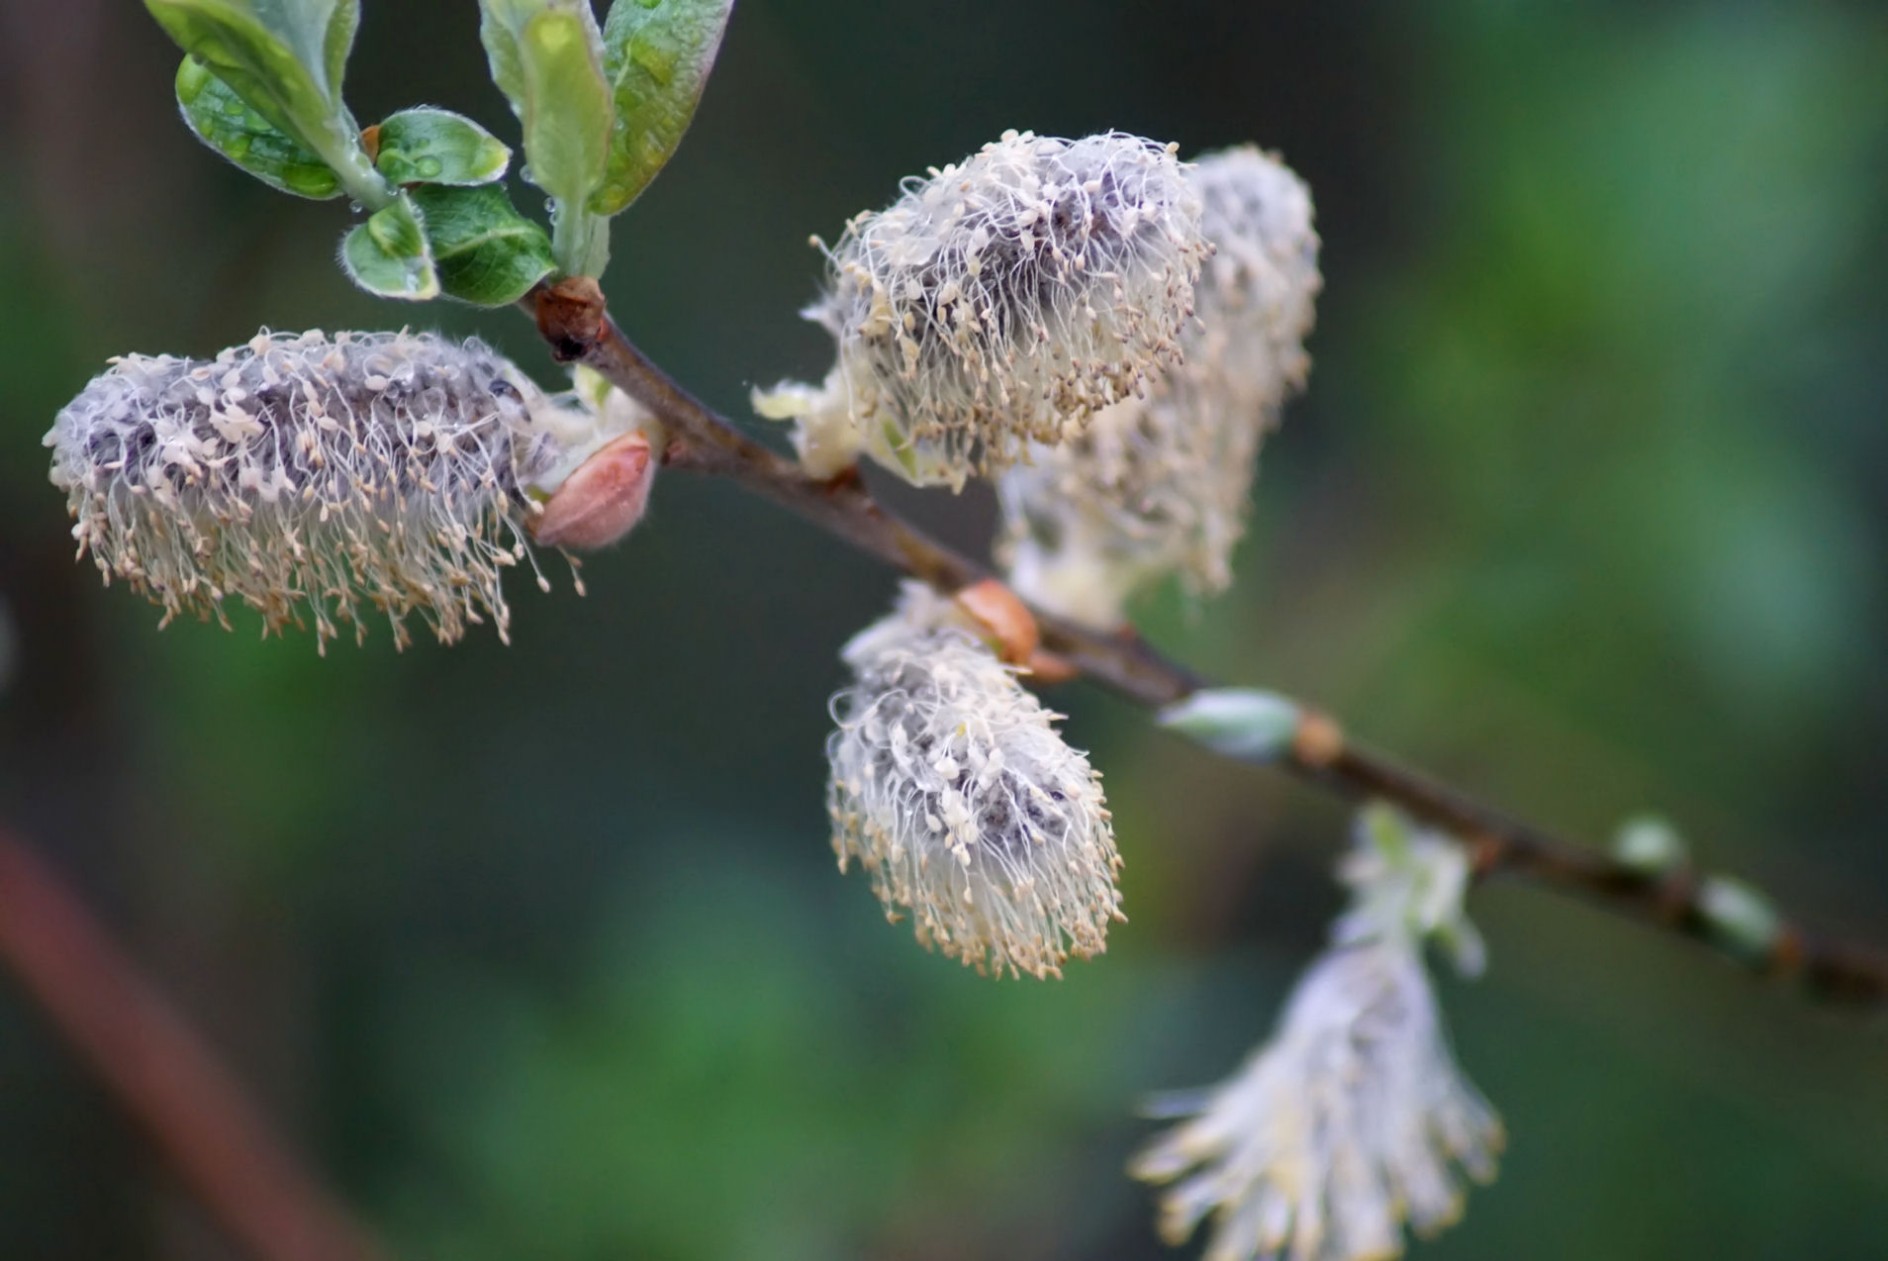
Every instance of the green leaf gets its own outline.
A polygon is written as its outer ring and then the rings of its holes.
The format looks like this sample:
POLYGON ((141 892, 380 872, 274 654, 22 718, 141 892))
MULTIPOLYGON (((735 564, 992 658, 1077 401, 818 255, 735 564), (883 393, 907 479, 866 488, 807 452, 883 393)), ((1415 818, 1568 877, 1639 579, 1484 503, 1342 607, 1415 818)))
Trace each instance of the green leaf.
POLYGON ((147 9, 184 50, 205 63, 250 105, 285 132, 296 133, 321 126, 340 109, 341 77, 358 18, 355 0, 146 0, 147 9))
POLYGON ((180 66, 174 87, 184 120, 205 144, 239 167, 281 191, 317 200, 333 198, 342 192, 341 182, 321 157, 253 109, 205 65, 193 57, 186 57, 180 66))
POLYGON ((352 193, 378 205, 386 196, 385 184, 372 170, 360 143, 358 127, 341 102, 342 75, 358 21, 357 0, 144 0, 151 14, 188 55, 196 58, 263 119, 322 158, 352 193))
POLYGON ((419 213, 409 196, 404 193, 349 232, 344 239, 340 257, 350 277, 358 286, 378 296, 409 300, 428 300, 439 296, 440 286, 419 213))
POLYGON ((328 86, 336 100, 340 100, 346 65, 358 28, 360 13, 359 0, 318 0, 311 4, 304 0, 285 0, 290 7, 318 12, 324 8, 328 10, 324 43, 324 67, 328 86))
POLYGON ((611 216, 630 205, 672 157, 693 117, 715 59, 734 0, 614 0, 604 26, 605 70, 614 101, 614 126, 604 182, 591 196, 590 209, 611 216))
POLYGON ((392 184, 480 185, 502 179, 510 160, 510 149, 475 122, 451 111, 432 108, 414 108, 391 115, 378 127, 376 167, 392 184))
POLYGON ((504 306, 521 298, 534 284, 555 269, 550 240, 543 230, 516 210, 502 189, 491 185, 467 188, 428 185, 412 189, 409 195, 419 210, 440 286, 447 296, 483 306, 504 306))
POLYGON ((203 62, 254 109, 282 131, 305 139, 308 119, 319 123, 331 110, 331 101, 315 70, 299 58, 295 50, 252 13, 250 5, 233 0, 146 0, 150 12, 185 52, 203 62))
POLYGON ((481 37, 488 53, 493 78, 510 102, 521 124, 528 179, 557 199, 580 207, 604 177, 612 124, 610 93, 603 71, 602 37, 587 0, 482 0, 481 37))

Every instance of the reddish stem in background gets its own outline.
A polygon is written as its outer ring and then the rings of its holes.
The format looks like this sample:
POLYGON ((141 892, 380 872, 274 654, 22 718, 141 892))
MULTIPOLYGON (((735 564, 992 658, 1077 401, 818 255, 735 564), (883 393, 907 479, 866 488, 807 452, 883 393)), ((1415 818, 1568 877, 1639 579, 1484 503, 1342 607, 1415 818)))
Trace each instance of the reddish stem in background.
POLYGON ((389 1254, 299 1163, 215 1053, 112 939, 79 899, 27 845, 0 825, 0 960, 15 974, 57 1030, 125 1111, 143 1128, 192 1194, 243 1250, 261 1261, 387 1261, 389 1254))

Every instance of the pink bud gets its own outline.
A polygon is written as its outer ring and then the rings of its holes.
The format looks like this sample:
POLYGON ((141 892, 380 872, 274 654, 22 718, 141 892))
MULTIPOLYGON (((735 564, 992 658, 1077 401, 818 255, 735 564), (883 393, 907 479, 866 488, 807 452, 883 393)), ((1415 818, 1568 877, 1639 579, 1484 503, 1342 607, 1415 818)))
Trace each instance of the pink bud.
POLYGON ((586 459, 547 500, 533 525, 533 537, 542 545, 582 551, 599 549, 618 541, 632 529, 644 512, 656 467, 648 437, 633 432, 613 440, 586 459))
POLYGON ((1040 630, 1033 615, 1012 590, 996 579, 984 579, 959 590, 953 595, 953 602, 981 626, 1002 660, 1012 665, 1027 665, 1037 653, 1040 643, 1040 630))

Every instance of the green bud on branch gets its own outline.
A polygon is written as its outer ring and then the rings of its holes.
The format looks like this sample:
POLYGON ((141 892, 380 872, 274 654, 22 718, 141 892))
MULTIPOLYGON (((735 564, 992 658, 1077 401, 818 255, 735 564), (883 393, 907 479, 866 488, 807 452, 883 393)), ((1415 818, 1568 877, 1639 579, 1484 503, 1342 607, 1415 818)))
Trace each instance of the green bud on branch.
POLYGON ((1664 876, 1685 866, 1689 860, 1687 848, 1682 838, 1668 822, 1655 816, 1641 816, 1629 820, 1619 829, 1612 846, 1613 856, 1622 864, 1648 877, 1664 876))
POLYGON ((1199 691, 1159 711, 1157 722, 1224 756, 1250 762, 1272 762, 1287 754, 1297 733, 1303 712, 1294 702, 1275 693, 1251 689, 1225 688, 1199 691))
POLYGON ((1697 909, 1713 940, 1734 956, 1749 961, 1763 960, 1773 953, 1783 929, 1781 917, 1767 896, 1746 882, 1727 876, 1710 876, 1701 883, 1696 898, 1697 909))

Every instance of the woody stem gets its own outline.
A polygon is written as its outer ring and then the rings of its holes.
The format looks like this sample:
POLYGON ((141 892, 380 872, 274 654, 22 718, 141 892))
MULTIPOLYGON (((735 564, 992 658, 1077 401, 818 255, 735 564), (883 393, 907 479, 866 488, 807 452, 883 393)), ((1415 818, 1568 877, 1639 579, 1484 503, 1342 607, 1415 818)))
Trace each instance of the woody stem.
MULTIPOLYGON (((1601 850, 1564 839, 1349 740, 1334 719, 1301 704, 1298 732, 1279 764, 1304 781, 1355 799, 1383 800, 1470 846, 1478 876, 1515 878, 1574 895, 1715 948, 1758 973, 1792 979, 1818 999, 1860 1005, 1888 1005, 1888 954, 1868 947, 1827 940, 1786 921, 1763 950, 1732 949, 1715 936, 1697 875, 1687 870, 1653 876, 1617 860, 1601 850)), ((523 301, 557 359, 585 363, 661 419, 672 434, 665 464, 729 479, 948 594, 989 576, 986 567, 929 537, 882 506, 856 473, 825 482, 809 477, 790 459, 750 438, 729 420, 695 398, 640 351, 611 319, 595 282, 581 279, 539 287, 523 301)), ((1144 708, 1165 707, 1212 683, 1166 657, 1134 633, 1099 630, 1034 609, 1044 647, 1095 681, 1144 708)))

